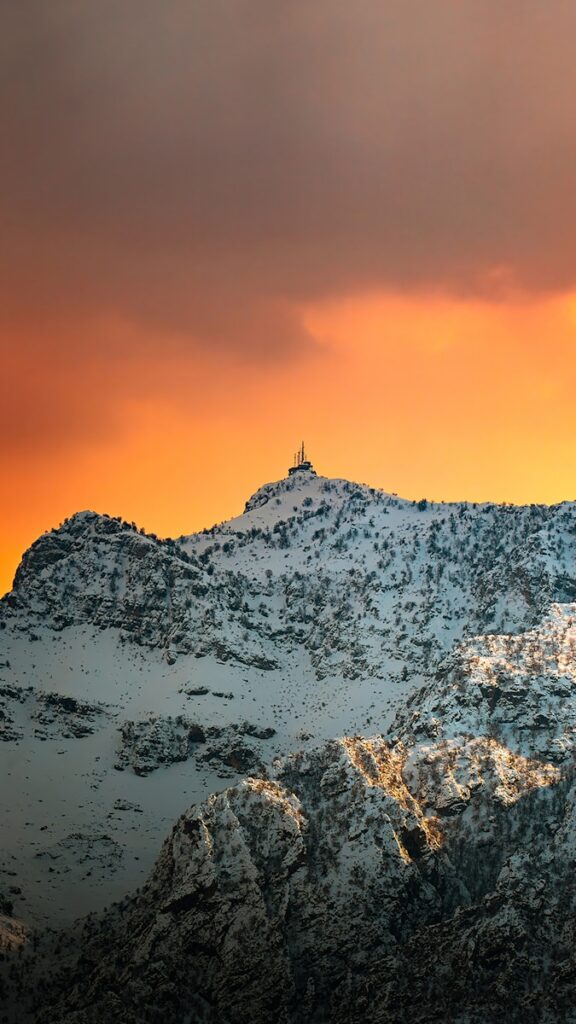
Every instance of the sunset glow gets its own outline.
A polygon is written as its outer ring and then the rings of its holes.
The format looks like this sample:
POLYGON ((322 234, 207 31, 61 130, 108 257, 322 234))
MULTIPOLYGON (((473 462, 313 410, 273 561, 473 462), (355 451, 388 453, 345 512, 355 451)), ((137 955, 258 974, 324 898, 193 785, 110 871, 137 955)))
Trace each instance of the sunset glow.
POLYGON ((0 98, 4 121, 0 306, 0 452, 2 473, 0 590, 8 587, 22 551, 40 533, 83 506, 121 515, 163 535, 195 530, 238 512, 254 488, 284 473, 294 448, 304 436, 319 472, 363 481, 416 498, 554 502, 574 496, 576 288, 576 137, 573 126, 575 4, 565 3, 394 3, 186 4, 173 0, 145 16, 131 0, 123 5, 53 4, 10 5, 3 14, 5 87, 0 98))
MULTIPOLYGON (((512 303, 461 302, 433 296, 374 295, 311 306, 299 312, 312 341, 307 350, 280 363, 258 364, 209 356, 161 358, 164 347, 160 338, 139 363, 110 366, 106 359, 95 359, 87 375, 85 366, 68 367, 66 387, 58 398, 58 409, 69 418, 69 428, 51 437, 48 426, 4 457, 2 587, 7 590, 22 551, 38 534, 83 507, 120 515, 162 535, 177 535, 206 527, 241 511, 245 501, 260 484, 284 475, 300 436, 304 435, 319 473, 358 480, 417 499, 552 502, 574 497, 574 441, 576 430, 574 347, 576 342, 575 299, 570 296, 512 303), (94 401, 105 414, 92 433, 89 414, 94 401)), ((50 368, 38 366, 36 380, 38 408, 50 368)))

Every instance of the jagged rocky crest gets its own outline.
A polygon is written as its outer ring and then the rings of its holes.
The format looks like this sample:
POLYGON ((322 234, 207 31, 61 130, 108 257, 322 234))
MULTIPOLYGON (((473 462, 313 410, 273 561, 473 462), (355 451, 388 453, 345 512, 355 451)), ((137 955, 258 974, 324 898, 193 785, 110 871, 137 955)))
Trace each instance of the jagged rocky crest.
POLYGON ((62 977, 40 980, 45 1018, 55 1024, 152 1021, 255 1022, 433 1022, 568 1021, 574 1019, 574 897, 572 881, 576 858, 576 791, 572 739, 576 710, 565 698, 575 667, 569 653, 576 607, 555 608, 540 628, 514 637, 487 637, 463 647, 454 666, 441 673, 435 703, 430 707, 432 686, 419 692, 396 718, 397 739, 349 737, 280 760, 259 778, 250 778, 192 808, 177 823, 143 892, 85 927, 80 961, 68 950, 62 977), (516 695, 535 685, 520 723, 516 695), (561 748, 546 727, 562 713, 561 748), (547 721, 532 712, 537 706, 548 708, 547 721), (541 749, 548 745, 555 761, 546 760, 541 749))
POLYGON ((193 537, 162 541, 114 518, 84 511, 38 540, 23 557, 11 594, 4 599, 2 617, 7 622, 23 617, 26 630, 36 618, 58 630, 82 621, 120 629, 125 639, 165 651, 168 658, 191 652, 201 657, 214 652, 219 658, 270 670, 297 650, 306 650, 316 673, 356 677, 403 671, 426 674, 462 635, 517 631, 534 625, 552 601, 563 602, 576 598, 573 571, 576 511, 571 502, 553 507, 415 503, 370 488, 305 474, 263 488, 247 503, 245 513, 237 519, 193 537))
MULTIPOLYGON (((372 489, 302 473, 261 489, 247 504, 244 515, 196 536, 166 543, 110 518, 84 512, 36 543, 23 559, 12 594, 3 602, 2 621, 10 635, 27 637, 39 621, 59 634, 80 624, 116 630, 127 647, 155 651, 172 667, 206 659, 280 686, 303 688, 375 686, 385 677, 398 694, 394 721, 382 735, 346 735, 275 759, 276 731, 243 719, 214 727, 189 711, 119 720, 118 766, 144 776, 195 755, 236 773, 234 784, 197 802, 176 822, 143 889, 69 931, 42 937, 35 955, 24 958, 10 990, 17 1020, 67 1024, 163 1022, 169 1024, 401 1024, 491 1024, 576 1022, 576 976, 573 873, 576 866, 576 794, 574 744, 576 725, 576 506, 524 507, 408 502, 372 489)), ((47 731, 62 736, 63 708, 21 688, 4 700, 41 707, 47 731)), ((234 703, 234 693, 193 683, 180 689, 181 699, 234 703)), ((106 703, 79 703, 72 711, 93 731, 114 712, 106 703)))
POLYGON ((571 883, 576 835, 575 790, 570 772, 514 754, 490 738, 411 748, 358 737, 334 741, 313 752, 284 758, 266 778, 249 778, 183 814, 163 848, 154 873, 142 892, 98 922, 91 920, 85 925, 81 959, 67 949, 61 976, 34 978, 42 994, 43 1019, 54 1024, 154 1021, 253 1022, 372 1021, 559 1020, 570 1003, 572 987, 553 988, 556 978, 574 968, 569 940, 573 933, 571 883))

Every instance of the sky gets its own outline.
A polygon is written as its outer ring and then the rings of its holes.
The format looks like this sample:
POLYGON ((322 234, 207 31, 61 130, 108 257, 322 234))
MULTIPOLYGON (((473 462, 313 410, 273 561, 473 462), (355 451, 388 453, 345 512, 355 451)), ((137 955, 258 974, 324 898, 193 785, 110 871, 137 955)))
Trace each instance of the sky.
POLYGON ((0 356, 0 593, 8 588, 22 552, 39 534, 83 507, 122 516, 164 536, 190 532, 237 514, 258 485, 283 476, 302 436, 318 471, 369 483, 412 498, 551 502, 575 498, 576 136, 574 125, 576 6, 572 0, 281 0, 31 0, 0 6, 0 356))

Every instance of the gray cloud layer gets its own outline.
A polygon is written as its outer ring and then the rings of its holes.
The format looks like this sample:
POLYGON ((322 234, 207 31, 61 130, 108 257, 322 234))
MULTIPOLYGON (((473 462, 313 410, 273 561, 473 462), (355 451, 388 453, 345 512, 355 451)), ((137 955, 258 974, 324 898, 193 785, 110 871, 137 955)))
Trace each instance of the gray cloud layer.
MULTIPOLYGON (((501 279, 497 267, 527 290, 566 288, 576 281, 576 131, 574 122, 576 6, 571 0, 157 0, 29 0, 4 6, 0 15, 2 150, 0 303, 3 322, 84 323, 114 316, 178 335, 183 345, 213 345, 249 358, 278 358, 306 343, 294 312, 299 302, 366 288, 440 288, 464 293, 490 291, 501 279)), ((80 344, 77 332, 65 330, 62 344, 80 344)))

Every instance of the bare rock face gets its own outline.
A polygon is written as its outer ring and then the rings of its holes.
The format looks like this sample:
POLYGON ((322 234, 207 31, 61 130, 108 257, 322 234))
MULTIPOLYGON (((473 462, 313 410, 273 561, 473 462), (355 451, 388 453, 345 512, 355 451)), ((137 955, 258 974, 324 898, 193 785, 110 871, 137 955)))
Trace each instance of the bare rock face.
POLYGON ((110 714, 109 710, 100 703, 81 701, 76 698, 55 693, 36 692, 35 696, 36 706, 32 711, 31 716, 36 735, 42 738, 54 737, 73 738, 82 738, 95 732, 102 720, 110 714))
POLYGON ((227 726, 205 726, 183 715, 173 716, 151 715, 139 721, 127 720, 119 727, 120 745, 115 766, 117 770, 132 769, 136 775, 144 776, 160 768, 195 757, 200 761, 205 761, 219 769, 220 776, 227 777, 238 772, 245 774, 263 766, 261 741, 270 739, 276 734, 272 727, 259 727, 249 722, 233 723, 227 726), (250 739, 250 746, 246 741, 246 736, 250 739))
POLYGON ((398 734, 410 742, 456 736, 465 733, 472 736, 491 734, 506 744, 531 756, 559 763, 573 760, 576 731, 576 604, 552 604, 548 613, 533 629, 514 635, 485 635, 460 643, 450 657, 444 661, 432 682, 411 697, 407 707, 400 710, 395 725, 398 734))
POLYGON ((138 775, 146 775, 159 767, 186 760, 191 756, 196 744, 205 742, 206 737, 202 727, 181 715, 176 717, 166 716, 150 716, 140 721, 126 720, 120 728, 121 742, 115 766, 119 771, 129 767, 138 775))
MULTIPOLYGON (((510 1002, 529 981, 543 999, 543 971, 529 923, 539 915, 539 936, 566 922, 563 901, 575 851, 574 791, 555 765, 527 760, 488 738, 409 749, 403 744, 357 737, 335 741, 314 752, 282 759, 267 778, 249 778, 183 814, 164 846, 152 878, 139 895, 111 911, 97 929, 86 927, 80 961, 72 956, 64 984, 43 979, 44 1021, 65 1022, 184 1020, 245 1024, 365 1021, 466 1020, 469 1009, 495 999, 505 971, 510 1002), (511 979, 505 944, 515 941, 516 981, 511 979), (455 983, 449 973, 462 963, 466 971, 455 983), (550 918, 541 918, 544 905, 550 905, 550 918), (476 963, 480 983, 471 984, 476 963), (521 958, 529 947, 533 960, 521 958)), ((556 939, 552 958, 561 947, 566 939, 556 939)))
POLYGON ((61 738, 81 738, 93 734, 113 712, 100 702, 85 701, 55 692, 36 690, 32 687, 0 684, 0 740, 12 743, 19 743, 25 736, 24 722, 27 727, 26 732, 33 732, 34 737, 43 740, 61 738), (25 713, 24 717, 20 716, 20 723, 16 723, 17 712, 21 707, 25 713))

